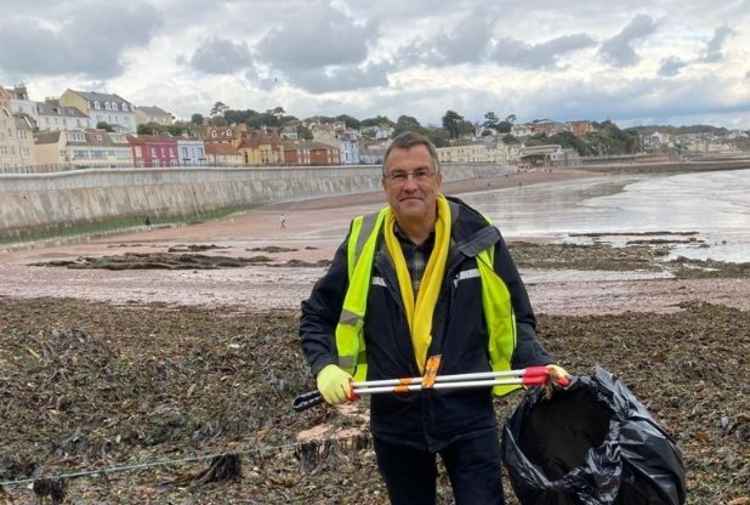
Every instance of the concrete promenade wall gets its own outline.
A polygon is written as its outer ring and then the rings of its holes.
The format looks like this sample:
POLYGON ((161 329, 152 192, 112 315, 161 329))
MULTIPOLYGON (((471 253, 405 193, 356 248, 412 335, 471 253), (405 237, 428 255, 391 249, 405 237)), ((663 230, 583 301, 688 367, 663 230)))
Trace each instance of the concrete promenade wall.
MULTIPOLYGON (((210 168, 92 169, 49 174, 0 175, 0 238, 12 238, 34 229, 51 229, 125 218, 151 219, 194 216, 224 209, 250 208, 264 204, 333 195, 372 191, 380 189, 380 166, 340 166, 320 168, 210 168)), ((485 164, 443 165, 444 180, 448 181, 499 175, 509 172, 511 168, 485 164)))

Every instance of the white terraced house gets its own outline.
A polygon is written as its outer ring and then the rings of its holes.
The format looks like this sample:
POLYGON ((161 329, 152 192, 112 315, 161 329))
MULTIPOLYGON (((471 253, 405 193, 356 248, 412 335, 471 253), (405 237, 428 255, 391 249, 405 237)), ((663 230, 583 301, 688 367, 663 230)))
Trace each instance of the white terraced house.
POLYGON ((65 106, 74 107, 89 117, 89 128, 96 128, 99 123, 104 122, 114 127, 118 133, 136 133, 137 126, 135 108, 131 103, 118 95, 94 92, 86 92, 67 89, 60 98, 60 103, 65 106))

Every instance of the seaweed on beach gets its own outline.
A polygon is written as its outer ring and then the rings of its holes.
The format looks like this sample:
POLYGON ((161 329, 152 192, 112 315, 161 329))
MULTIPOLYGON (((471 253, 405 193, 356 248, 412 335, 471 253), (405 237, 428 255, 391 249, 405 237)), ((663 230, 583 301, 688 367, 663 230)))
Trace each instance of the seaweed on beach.
MULTIPOLYGON (((206 459, 65 480, 65 503, 308 503, 381 504, 387 500, 367 432, 366 400, 349 412, 322 406, 296 415, 290 407, 294 396, 315 387, 301 353, 297 331, 299 313, 292 311, 255 312, 251 307, 199 308, 160 304, 122 306, 68 299, 0 299, 0 427, 3 434, 0 479, 51 478, 63 473, 202 456, 206 459), (299 441, 298 435, 318 429, 318 434, 299 441), (240 459, 212 459, 217 455, 233 455, 240 459)), ((747 497, 750 481, 750 390, 745 375, 750 363, 750 313, 721 306, 692 303, 673 314, 626 313, 621 315, 572 317, 539 315, 538 333, 546 348, 573 373, 588 373, 596 363, 619 375, 677 440, 683 450, 688 470, 689 504, 720 504, 747 497)), ((26 486, 3 486, 16 503, 32 503, 33 493, 26 486)), ((441 469, 438 504, 451 504, 448 478, 441 469)), ((521 396, 496 401, 498 414, 508 415, 521 396)), ((506 482, 507 503, 516 503, 506 482)))

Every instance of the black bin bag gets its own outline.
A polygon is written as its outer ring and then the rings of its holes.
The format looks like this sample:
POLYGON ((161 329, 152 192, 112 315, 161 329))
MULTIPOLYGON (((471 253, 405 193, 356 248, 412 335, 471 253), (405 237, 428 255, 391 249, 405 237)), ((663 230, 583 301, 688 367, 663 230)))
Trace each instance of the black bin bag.
POLYGON ((540 389, 528 393, 505 424, 502 440, 503 461, 508 470, 515 494, 523 505, 682 505, 685 500, 685 472, 681 453, 674 440, 657 422, 626 386, 603 368, 597 367, 593 375, 576 377, 569 386, 556 392, 548 400, 540 389))

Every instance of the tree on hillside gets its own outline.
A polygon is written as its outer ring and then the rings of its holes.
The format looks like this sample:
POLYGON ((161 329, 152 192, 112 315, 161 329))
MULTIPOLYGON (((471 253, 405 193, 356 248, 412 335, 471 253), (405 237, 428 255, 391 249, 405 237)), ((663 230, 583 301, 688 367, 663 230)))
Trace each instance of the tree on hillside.
POLYGON ((504 120, 499 122, 498 122, 495 128, 498 133, 510 133, 512 129, 512 123, 508 121, 504 120))
POLYGON ((437 128, 429 127, 423 129, 423 132, 429 139, 437 148, 449 146, 450 144, 450 136, 448 131, 443 128, 437 128))
POLYGON ((508 114, 504 120, 504 121, 513 124, 517 120, 517 116, 514 114, 508 114))
POLYGON ((142 124, 137 125, 137 135, 160 135, 162 132, 162 127, 158 123, 152 122, 142 124))
POLYGON ((393 138, 406 131, 411 131, 422 132, 422 128, 421 125, 417 119, 411 116, 402 115, 397 119, 392 138, 393 138))
POLYGON ((461 115, 456 112, 448 109, 442 119, 442 123, 443 127, 449 132, 450 138, 454 139, 459 137, 462 132, 462 125, 465 119, 461 115))
POLYGON ((300 139, 307 140, 313 140, 313 135, 310 129, 301 124, 299 124, 296 129, 297 130, 297 134, 300 139))
POLYGON ((227 110, 230 108, 227 105, 220 101, 216 101, 214 105, 210 111, 210 116, 214 116, 221 115, 227 110))
POLYGON ((359 130, 362 123, 357 119, 347 114, 343 114, 336 117, 337 120, 344 122, 347 128, 359 130))
POLYGON ((495 129, 499 121, 498 117, 495 113, 490 111, 484 114, 485 120, 482 125, 482 127, 495 129))
POLYGON ((99 121, 96 126, 97 129, 102 129, 108 132, 114 132, 114 130, 113 126, 108 123, 103 121, 99 121))
POLYGON ((516 137, 511 134, 506 134, 506 135, 502 137, 502 139, 503 143, 508 144, 517 144, 520 142, 519 141, 516 137))
POLYGON ((191 123, 199 126, 203 124, 204 118, 202 114, 198 113, 194 113, 191 117, 191 123))
POLYGON ((369 127, 376 126, 396 128, 395 127, 396 124, 387 117, 385 116, 379 115, 373 118, 367 118, 360 121, 360 126, 364 128, 369 127))

